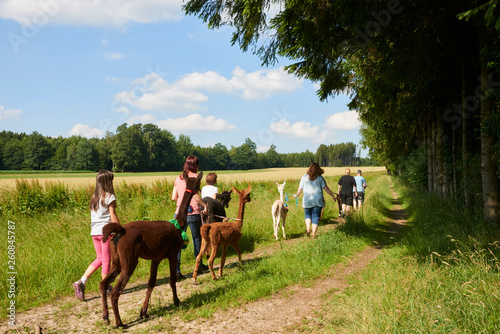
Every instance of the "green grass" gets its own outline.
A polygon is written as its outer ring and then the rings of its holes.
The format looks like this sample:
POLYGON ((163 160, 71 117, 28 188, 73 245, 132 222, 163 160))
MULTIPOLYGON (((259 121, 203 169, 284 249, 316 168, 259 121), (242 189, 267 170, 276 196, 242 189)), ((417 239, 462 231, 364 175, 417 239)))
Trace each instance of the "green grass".
MULTIPOLYGON (((328 268, 369 245, 386 245, 382 255, 360 274, 351 278, 349 288, 343 291, 326 291, 325 302, 313 319, 303 324, 297 331, 309 332, 362 333, 491 333, 500 331, 500 261, 499 229, 495 226, 485 226, 480 218, 462 210, 452 201, 443 200, 408 187, 396 178, 366 173, 369 186, 363 211, 348 217, 346 224, 326 233, 325 224, 338 215, 337 206, 329 198, 317 239, 312 240, 304 238, 305 229, 301 204, 296 208, 293 198, 288 202, 290 210, 287 220, 287 237, 299 240, 292 245, 282 246, 257 258, 245 260, 245 254, 275 246, 270 209, 278 194, 274 182, 252 182, 252 201, 246 205, 243 235, 240 245, 243 251, 244 266, 240 268, 234 264, 226 265, 224 279, 212 281, 208 275, 200 276, 201 290, 183 298, 181 308, 175 308, 169 298, 151 300, 150 313, 166 319, 156 330, 169 331, 168 318, 175 313, 186 320, 213 315, 217 310, 231 308, 275 293, 292 284, 308 285, 326 273, 328 268), (386 232, 393 203, 390 193, 389 180, 397 191, 401 202, 408 215, 409 223, 400 237, 394 238, 386 232)), ((89 233, 90 217, 88 202, 92 189, 85 188, 70 190, 59 184, 42 188, 35 182, 23 182, 12 193, 3 193, 1 199, 1 229, 7 234, 7 220, 16 221, 17 312, 56 300, 59 296, 72 295, 71 285, 94 259, 94 251, 89 233), (65 202, 59 207, 56 202, 65 202)), ((163 180, 148 185, 117 183, 116 188, 118 203, 118 214, 122 222, 143 219, 171 219, 176 205, 170 199, 172 184, 163 180)), ((143 286, 149 275, 149 262, 141 260, 128 286, 143 286)), ((182 271, 190 274, 194 265, 192 244, 182 254, 182 271)), ((0 283, 1 307, 5 309, 7 301, 7 283, 3 279, 0 283)), ((238 189, 247 188, 248 182, 220 183, 218 189, 225 190, 234 185, 238 189)), ((229 217, 237 217, 237 199, 234 195, 227 213, 229 217)), ((88 289, 96 294, 100 274, 91 277, 88 289)), ((298 180, 288 180, 285 192, 294 193, 298 186, 298 180)), ((328 177, 327 182, 335 192, 338 177, 328 177)), ((163 261, 159 273, 168 273, 168 263, 163 261)), ((7 264, 7 251, 0 252, 0 261, 7 264)), ((167 284, 164 274, 159 274, 159 284, 167 284)), ((235 257, 231 247, 228 256, 235 257)))
POLYGON ((323 332, 317 328, 325 328, 328 332, 344 333, 498 333, 500 329, 500 274, 500 251, 498 227, 485 226, 479 218, 462 211, 453 203, 409 188, 396 180, 395 188, 399 193, 409 216, 408 232, 400 240, 384 250, 383 254, 360 276, 351 280, 350 288, 340 294, 329 294, 325 308, 320 311, 320 321, 305 326, 304 330, 323 332))
MULTIPOLYGON (((23 180, 18 182, 15 191, 2 191, 0 199, 0 222, 1 230, 7 233, 7 222, 10 220, 16 223, 16 232, 17 300, 18 312, 51 301, 61 296, 71 294, 71 282, 81 277, 86 268, 94 259, 95 254, 90 236, 90 212, 88 208, 88 202, 93 190, 91 186, 70 190, 61 183, 53 183, 42 188, 36 179, 31 181, 23 180)), ((135 220, 167 220, 172 218, 175 210, 175 202, 171 201, 172 182, 158 181, 150 185, 119 183, 115 185, 118 206, 116 211, 122 223, 135 220)), ((252 182, 252 201, 246 205, 245 218, 240 246, 244 253, 252 252, 258 247, 274 243, 271 210, 272 204, 279 196, 275 182, 252 182)), ((290 198, 286 230, 288 238, 298 238, 303 236, 305 231, 303 212, 300 201, 296 209, 294 198, 290 198)), ((194 265, 194 257, 191 242, 187 249, 183 251, 181 260, 183 272, 191 272, 194 265)), ((130 281, 145 280, 149 274, 149 261, 141 261, 130 281)), ((324 215, 324 222, 337 215, 337 206, 331 199, 327 199, 327 205, 324 215)), ((234 194, 227 211, 228 217, 237 217, 237 198, 234 194)), ((8 301, 7 294, 8 287, 5 281, 0 281, 0 294, 3 308, 8 301)), ((220 190, 230 189, 234 185, 237 189, 247 188, 248 182, 236 182, 231 184, 219 183, 220 190)), ((100 275, 96 274, 90 278, 89 291, 97 292, 97 283, 100 279, 100 275)), ((294 193, 298 186, 298 180, 288 180, 285 192, 294 193)), ((1 263, 7 263, 7 252, 0 252, 1 263)), ((167 272, 168 264, 165 260, 161 265, 160 272, 167 272)), ((337 178, 331 177, 326 180, 333 188, 337 178)), ((227 256, 235 256, 231 247, 227 256)))

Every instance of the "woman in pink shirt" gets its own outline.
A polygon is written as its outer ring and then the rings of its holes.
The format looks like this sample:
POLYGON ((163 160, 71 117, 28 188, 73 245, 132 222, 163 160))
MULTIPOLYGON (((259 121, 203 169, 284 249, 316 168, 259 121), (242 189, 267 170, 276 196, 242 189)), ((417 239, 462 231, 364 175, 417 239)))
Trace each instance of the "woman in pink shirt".
MULTIPOLYGON (((201 241, 200 228, 202 225, 201 216, 199 208, 200 203, 205 209, 207 204, 203 202, 199 194, 197 192, 191 200, 186 223, 185 230, 189 225, 193 240, 194 255, 195 259, 198 255, 201 247, 201 241)), ((181 174, 175 179, 174 186, 172 193, 172 200, 176 201, 177 205, 174 217, 176 217, 186 188, 186 183, 181 174)), ((199 159, 195 156, 191 155, 187 157, 182 170, 187 172, 189 177, 196 177, 198 171, 199 159)), ((180 266, 181 252, 179 252, 177 270, 177 282, 185 278, 181 273, 180 266)), ((203 271, 208 270, 208 266, 201 263, 199 270, 203 271)))

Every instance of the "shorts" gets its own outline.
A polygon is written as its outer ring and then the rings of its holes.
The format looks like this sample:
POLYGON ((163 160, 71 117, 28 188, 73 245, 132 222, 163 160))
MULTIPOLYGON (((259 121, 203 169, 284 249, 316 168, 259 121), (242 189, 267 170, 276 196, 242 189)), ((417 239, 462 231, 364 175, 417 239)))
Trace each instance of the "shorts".
POLYGON ((358 192, 358 197, 357 195, 356 200, 362 203, 364 202, 364 192, 358 192))
POLYGON ((312 223, 312 224, 319 225, 319 222, 321 214, 323 207, 312 207, 310 208, 304 208, 305 214, 305 219, 311 219, 312 223))
POLYGON ((352 192, 344 193, 340 192, 342 193, 339 194, 342 202, 342 204, 347 204, 345 205, 352 206, 353 204, 353 198, 354 194, 352 192))

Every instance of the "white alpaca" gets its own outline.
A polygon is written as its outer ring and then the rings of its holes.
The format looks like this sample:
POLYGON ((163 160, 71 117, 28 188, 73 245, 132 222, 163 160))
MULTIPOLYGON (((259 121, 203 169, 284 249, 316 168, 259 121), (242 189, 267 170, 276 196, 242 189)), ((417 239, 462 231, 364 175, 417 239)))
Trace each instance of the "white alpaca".
POLYGON ((278 239, 278 235, 279 225, 282 219, 282 224, 283 238, 286 239, 285 230, 285 222, 288 210, 288 208, 285 204, 283 200, 283 194, 286 181, 282 184, 276 183, 280 196, 280 200, 276 200, 273 204, 272 209, 273 222, 274 228, 274 235, 277 241, 278 239))

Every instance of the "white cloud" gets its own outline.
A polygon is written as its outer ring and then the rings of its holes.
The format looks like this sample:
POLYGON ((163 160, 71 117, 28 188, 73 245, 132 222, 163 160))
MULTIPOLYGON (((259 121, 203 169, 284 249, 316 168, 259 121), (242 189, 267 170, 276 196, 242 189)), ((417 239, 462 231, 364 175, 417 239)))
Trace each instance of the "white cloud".
POLYGON ((105 58, 112 61, 121 59, 123 56, 124 55, 120 53, 106 52, 104 55, 105 58))
POLYGON ((130 117, 127 121, 127 122, 129 125, 141 123, 141 124, 154 123, 156 120, 155 116, 151 114, 146 114, 142 115, 138 115, 130 117))
POLYGON ((98 138, 102 137, 106 134, 105 133, 102 129, 92 128, 87 125, 80 124, 76 124, 68 133, 69 136, 80 136, 89 138, 98 137, 98 138))
POLYGON ((22 110, 18 109, 5 109, 5 107, 0 105, 0 120, 13 120, 18 121, 20 116, 22 112, 22 110))
POLYGON ((296 77, 285 72, 283 66, 277 69, 267 70, 261 70, 249 73, 247 73, 238 66, 233 72, 233 76, 230 80, 236 89, 242 91, 242 98, 250 100, 256 100, 268 98, 272 95, 280 93, 292 93, 301 88, 302 86, 303 80, 296 77))
POLYGON ((182 6, 184 0, 144 0, 140 1, 130 0, 97 0, 93 1, 83 0, 48 0, 44 1, 36 0, 5 0, 0 3, 0 18, 15 20, 24 26, 34 25, 39 28, 47 24, 59 24, 81 26, 108 26, 123 27, 133 22, 140 23, 148 23, 164 21, 178 21, 183 17, 182 6))
POLYGON ((204 92, 231 95, 239 94, 244 99, 254 100, 267 98, 275 94, 292 93, 302 87, 302 80, 286 73, 282 68, 270 70, 261 70, 249 73, 238 67, 234 70, 231 78, 227 78, 213 71, 189 73, 176 81, 170 83, 157 73, 151 73, 132 81, 132 89, 115 94, 115 102, 122 105, 143 110, 151 110, 167 112, 190 112, 204 110, 202 104, 210 99, 204 92))
POLYGON ((268 146, 261 146, 257 145, 257 147, 256 151, 259 153, 266 153, 270 148, 269 144, 268 146))
POLYGON ((336 113, 328 117, 326 121, 326 128, 333 130, 352 130, 359 129, 361 125, 357 112, 353 110, 354 111, 348 111, 336 113))
POLYGON ((234 92, 235 87, 229 80, 215 72, 211 71, 206 71, 208 72, 200 73, 197 72, 186 75, 180 80, 175 84, 180 87, 184 89, 201 90, 205 90, 210 92, 226 94, 230 94, 234 92))
POLYGON ((186 130, 201 131, 199 130, 208 131, 230 131, 238 129, 235 125, 228 123, 222 119, 216 119, 215 116, 210 116, 204 117, 199 114, 192 114, 182 118, 170 118, 157 122, 157 124, 160 128, 175 132, 186 130))
POLYGON ((330 135, 329 131, 321 131, 319 126, 311 126, 311 124, 306 122, 298 122, 291 124, 287 119, 282 119, 276 122, 275 122, 270 125, 270 130, 278 134, 285 135, 294 138, 312 140, 310 141, 322 143, 326 142, 330 135))

